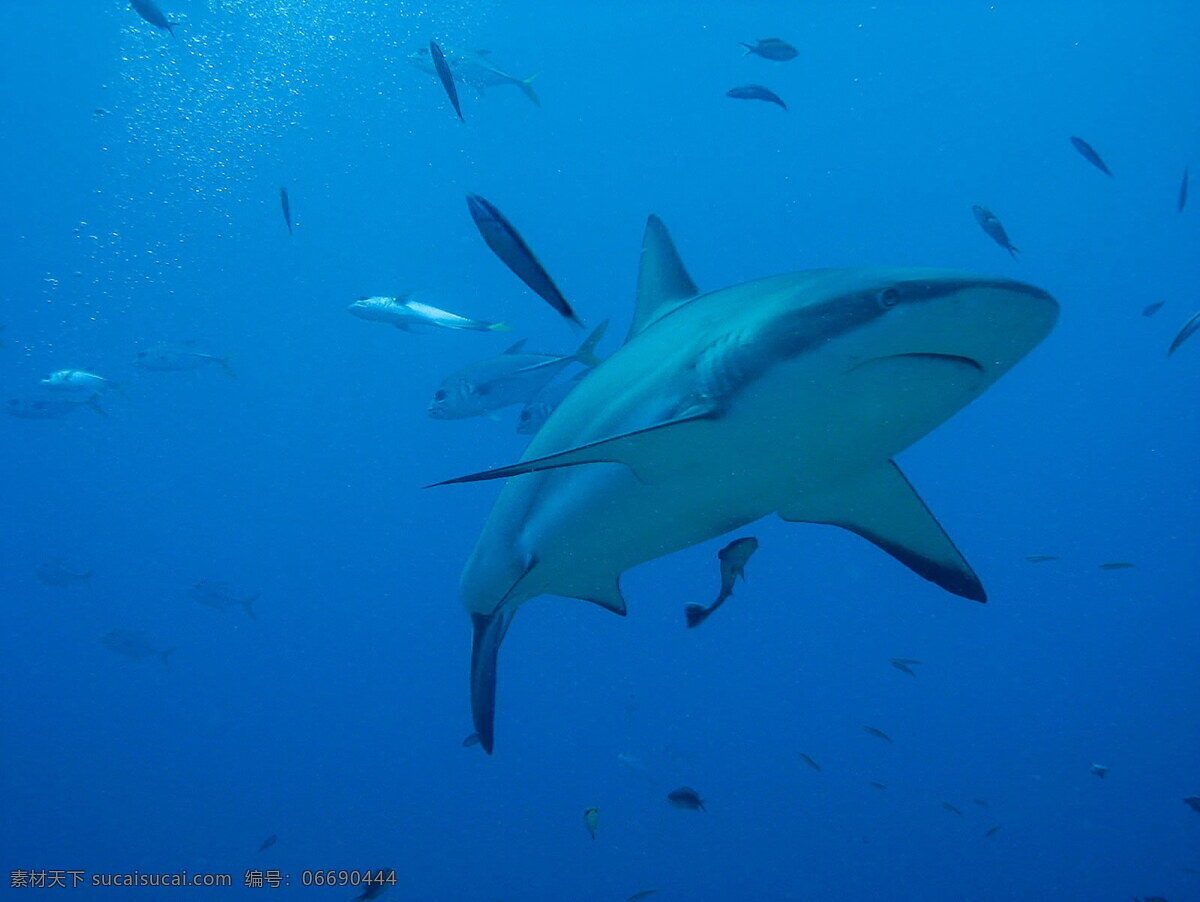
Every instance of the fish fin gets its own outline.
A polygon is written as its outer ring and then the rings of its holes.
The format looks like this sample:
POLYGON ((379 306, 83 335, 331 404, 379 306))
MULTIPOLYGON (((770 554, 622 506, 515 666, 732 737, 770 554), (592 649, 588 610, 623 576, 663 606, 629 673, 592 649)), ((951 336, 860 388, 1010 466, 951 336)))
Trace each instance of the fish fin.
POLYGON ((744 42, 736 42, 741 46, 747 48, 745 55, 749 55, 755 52, 755 46, 744 42))
POLYGON ((222 357, 216 357, 212 358, 223 370, 229 377, 236 380, 237 376, 231 367, 229 362, 233 359, 233 355, 227 355, 222 357))
POLYGON ((975 601, 986 602, 986 594, 980 581, 955 545, 894 462, 889 461, 886 465, 830 492, 802 498, 779 510, 780 517, 786 521, 821 523, 838 526, 852 531, 878 546, 919 575, 952 593, 975 601))
POLYGON ((508 332, 512 331, 512 327, 502 322, 488 324, 486 331, 499 332, 508 332))
POLYGON ((595 604, 620 616, 627 616, 627 610, 626 603, 621 593, 618 582, 614 581, 610 587, 602 587, 597 591, 588 591, 584 594, 568 596, 595 604))
POLYGON ((688 628, 695 628, 705 621, 711 612, 708 607, 693 603, 685 605, 684 611, 686 623, 688 628))
POLYGON ((178 647, 167 649, 158 653, 162 660, 165 667, 170 668, 170 663, 169 656, 179 650, 178 647))
POLYGON ((102 417, 107 419, 111 417, 109 415, 106 411, 99 403, 99 394, 94 394, 86 403, 89 407, 102 417))
POLYGON ((687 271, 665 225, 658 216, 652 215, 648 217, 643 239, 637 286, 637 297, 634 316, 626 342, 668 311, 698 294, 699 290, 687 271))
POLYGON ((602 339, 608 325, 609 321, 605 320, 596 327, 581 344, 572 356, 574 360, 590 368, 594 368, 600 364, 601 360, 595 356, 594 350, 602 339))
POLYGON ((654 482, 662 459, 674 460, 678 453, 664 453, 666 449, 688 446, 692 441, 687 434, 716 418, 716 412, 702 409, 664 422, 606 439, 595 441, 572 449, 506 466, 434 483, 428 487, 505 478, 557 468, 596 463, 620 463, 628 467, 636 478, 644 482, 654 482))
POLYGON ((516 608, 502 608, 494 614, 471 613, 473 634, 470 681, 472 717, 480 745, 487 754, 492 754, 494 742, 494 729, 496 686, 496 672, 499 648, 511 623, 516 608))
POLYGON ((254 602, 258 601, 259 595, 256 594, 243 600, 241 603, 250 619, 258 620, 257 615, 253 607, 254 602))
POLYGON ((512 345, 503 352, 503 354, 514 354, 521 351, 526 343, 527 339, 523 338, 512 345))
POLYGON ((1005 249, 1009 252, 1012 259, 1016 260, 1018 259, 1017 254, 1020 253, 1019 249, 1009 243, 1005 249))
POLYGON ((536 106, 541 107, 540 99, 535 91, 532 83, 537 76, 537 74, 524 79, 518 79, 515 83, 529 100, 536 106))

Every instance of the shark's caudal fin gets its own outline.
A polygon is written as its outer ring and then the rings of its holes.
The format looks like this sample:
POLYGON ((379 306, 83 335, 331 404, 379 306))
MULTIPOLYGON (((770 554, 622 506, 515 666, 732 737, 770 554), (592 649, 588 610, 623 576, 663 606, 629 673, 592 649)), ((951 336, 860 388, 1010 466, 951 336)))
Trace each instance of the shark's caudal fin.
POLYGON ((497 613, 489 615, 472 613, 473 636, 470 679, 471 702, 473 722, 482 748, 490 755, 493 751, 497 661, 499 649, 516 609, 502 607, 497 613))
POLYGON ((657 216, 651 215, 648 219, 643 240, 637 287, 637 298, 634 316, 626 341, 670 310, 699 293, 698 289, 688 273, 665 226, 657 216))
POLYGON ((530 101, 536 106, 541 107, 540 100, 533 87, 533 81, 537 76, 536 74, 525 79, 520 79, 516 80, 516 84, 530 101))
POLYGON ((895 463, 889 461, 886 465, 834 490, 803 498, 779 510, 780 517, 787 521, 821 523, 839 526, 854 532, 872 542, 918 574, 956 595, 986 603, 986 594, 979 579, 895 463))

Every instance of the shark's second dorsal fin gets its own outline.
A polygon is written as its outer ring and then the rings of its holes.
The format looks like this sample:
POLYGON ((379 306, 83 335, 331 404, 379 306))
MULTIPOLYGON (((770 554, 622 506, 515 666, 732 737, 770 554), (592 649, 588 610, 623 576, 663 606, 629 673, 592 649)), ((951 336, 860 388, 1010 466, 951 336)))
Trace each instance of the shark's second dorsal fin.
POLYGON ((698 294, 698 289, 688 273, 664 224, 655 214, 648 218, 643 240, 637 288, 637 297, 634 316, 626 342, 666 312, 698 294))
POLYGON ((839 526, 854 532, 872 542, 918 574, 956 595, 980 602, 986 601, 986 595, 978 578, 952 541, 894 462, 889 463, 833 490, 798 499, 780 509, 779 516, 786 521, 821 523, 839 526))

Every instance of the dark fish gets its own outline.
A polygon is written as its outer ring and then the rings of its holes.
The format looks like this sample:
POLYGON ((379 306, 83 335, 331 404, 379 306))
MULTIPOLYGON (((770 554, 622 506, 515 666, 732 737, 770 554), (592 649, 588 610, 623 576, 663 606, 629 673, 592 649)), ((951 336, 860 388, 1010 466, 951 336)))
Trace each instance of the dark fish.
POLYGON ((585 826, 593 842, 596 837, 596 832, 599 816, 599 809, 595 807, 590 807, 585 810, 584 815, 585 826))
POLYGON ((280 200, 282 212, 289 234, 293 234, 293 225, 291 215, 290 202, 288 190, 286 186, 281 186, 279 190, 280 194, 280 200))
POLYGON ((973 799, 973 804, 983 807, 988 807, 988 801, 981 799, 973 799))
POLYGON ((276 844, 277 840, 277 835, 272 834, 265 839, 258 848, 259 853, 276 844))
POLYGON ((885 790, 888 788, 884 784, 874 781, 869 781, 868 785, 879 790, 885 790))
POLYGON ((1090 144, 1078 137, 1072 136, 1069 141, 1079 153, 1087 160, 1102 172, 1111 177, 1112 173, 1103 160, 1090 144))
POLYGON ((1025 560, 1032 563, 1039 563, 1058 560, 1058 557, 1053 555, 1035 554, 1026 557, 1025 560))
POLYGON ((1089 769, 1091 773, 1101 779, 1105 778, 1109 770, 1109 767, 1099 764, 1092 764, 1089 769))
POLYGON ((453 76, 442 51, 435 41, 431 40, 429 45, 430 55, 440 81, 460 121, 465 121, 461 111, 458 95, 453 76))
POLYGON ((733 88, 728 91, 726 96, 735 99, 760 100, 770 102, 778 105, 786 111, 788 109, 786 103, 776 94, 764 86, 752 84, 733 88))
POLYGON ((143 632, 130 630, 113 630, 101 637, 100 641, 105 647, 114 652, 136 660, 140 660, 150 657, 160 657, 164 665, 169 666, 169 656, 178 649, 174 648, 160 650, 154 647, 143 632))
POLYGON ((910 665, 918 665, 922 662, 910 659, 896 658, 889 661, 890 665, 898 670, 912 676, 916 677, 916 672, 912 670, 910 665))
POLYGON ((705 811, 704 802, 693 788, 683 786, 667 794, 667 801, 674 807, 686 810, 697 811, 705 811))
POLYGON ((892 738, 882 731, 876 728, 868 726, 864 726, 863 729, 870 735, 879 738, 888 742, 893 742, 892 738))
POLYGON ((173 28, 180 23, 169 21, 161 10, 153 0, 130 0, 132 9, 144 20, 150 24, 160 29, 166 30, 174 35, 173 28))
POLYGON ((571 324, 580 327, 585 326, 519 233, 499 210, 483 197, 475 194, 467 194, 467 201, 470 213, 485 242, 497 257, 519 278, 571 324))
POLYGON ((1188 198, 1189 176, 1189 169, 1186 165, 1181 180, 1177 204, 1177 211, 1182 213, 1186 206, 1188 198))
POLYGON ((816 771, 820 772, 823 770, 818 763, 808 755, 803 753, 798 753, 799 758, 816 771))
POLYGON ((67 562, 61 559, 52 559, 38 565, 35 569, 36 575, 40 581, 47 585, 57 587, 64 587, 82 582, 87 583, 93 575, 93 570, 82 571, 73 567, 67 562))
POLYGON ((950 803, 943 801, 942 800, 941 804, 944 809, 961 817, 964 816, 962 811, 958 808, 950 803))
POLYGON ((982 230, 1000 246, 1009 252, 1014 261, 1019 250, 1013 245, 1007 235, 1003 225, 996 215, 983 206, 976 205, 971 208, 975 217, 982 230))
POLYGON ((108 413, 98 404, 99 394, 93 394, 90 398, 83 400, 71 398, 44 398, 36 397, 14 398, 8 401, 5 409, 8 414, 17 418, 41 420, 62 418, 84 407, 88 407, 101 416, 108 417, 108 413))
POLYGON ((1119 570, 1131 568, 1135 566, 1133 563, 1127 562, 1121 562, 1110 562, 1099 565, 1100 569, 1105 570, 1119 570))
POLYGON ((659 891, 656 889, 650 889, 637 892, 633 894, 626 899, 626 902, 639 902, 650 897, 659 891))
POLYGON ((745 537, 733 541, 719 551, 721 583, 719 594, 715 601, 707 607, 696 604, 685 605, 685 616, 688 628, 693 628, 697 626, 718 609, 732 593, 733 586, 738 577, 745 579, 744 567, 759 546, 755 537, 745 537))
POLYGON ((1183 799, 1184 803, 1188 805, 1192 810, 1200 813, 1200 797, 1192 796, 1194 797, 1188 797, 1183 799))
POLYGON ((353 902, 363 902, 380 897, 390 886, 396 883, 396 871, 392 869, 381 869, 370 872, 371 878, 366 883, 364 890, 357 896, 353 897, 353 902))
POLYGON ((743 42, 738 42, 747 49, 747 55, 754 54, 772 61, 787 61, 795 58, 798 54, 797 49, 789 43, 779 38, 770 38, 766 39, 760 39, 753 45, 743 42))
POLYGON ((1154 315, 1164 306, 1165 302, 1156 302, 1151 304, 1150 304, 1143 309, 1142 314, 1145 317, 1151 317, 1154 315))
POLYGON ((1200 330, 1200 312, 1196 312, 1184 325, 1173 341, 1166 355, 1171 356, 1180 346, 1198 330, 1200 330))
POLYGON ((984 834, 986 838, 990 838, 995 836, 1001 828, 999 824, 988 829, 984 834))
POLYGON ((464 738, 462 742, 462 747, 472 747, 478 745, 480 741, 480 737, 478 733, 473 732, 464 738))

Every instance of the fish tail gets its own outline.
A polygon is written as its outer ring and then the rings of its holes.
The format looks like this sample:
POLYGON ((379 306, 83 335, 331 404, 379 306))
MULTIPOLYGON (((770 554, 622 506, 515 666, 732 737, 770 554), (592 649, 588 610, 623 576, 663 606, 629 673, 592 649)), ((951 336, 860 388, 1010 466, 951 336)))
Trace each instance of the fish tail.
POLYGON ((1018 259, 1017 255, 1021 250, 1010 244, 1006 245, 1006 249, 1014 260, 1018 259))
POLYGON ((684 611, 686 622, 689 629, 699 626, 708 617, 710 610, 702 605, 692 603, 685 606, 684 611))
POLYGON ((741 46, 747 48, 745 55, 751 55, 754 51, 754 47, 748 43, 742 42, 736 42, 741 46))
POLYGON ((162 660, 165 667, 170 668, 170 663, 169 656, 178 651, 178 647, 170 648, 158 653, 162 660))
POLYGON ((126 383, 110 382, 109 384, 110 388, 118 393, 122 398, 129 399, 129 396, 126 390, 126 383))
POLYGON ((109 414, 99 404, 99 394, 93 394, 93 396, 85 403, 99 415, 104 418, 109 418, 109 414))
POLYGON ((487 331, 498 332, 507 332, 512 331, 512 327, 502 322, 488 324, 487 331))
POLYGON ((527 78, 518 80, 516 84, 529 100, 536 106, 541 107, 540 99, 535 91, 532 83, 538 76, 536 74, 527 78))
POLYGON ((496 613, 488 615, 476 613, 472 614, 473 636, 470 677, 471 702, 473 722, 480 739, 480 745, 488 755, 492 754, 494 742, 494 726, 498 651, 513 617, 514 609, 502 608, 496 613))
POLYGON ((241 603, 249 617, 252 619, 257 620, 257 615, 253 608, 253 605, 258 599, 260 595, 256 594, 246 599, 241 602, 241 603))
POLYGON ((609 322, 607 319, 597 326, 583 342, 572 356, 574 360, 588 367, 596 367, 602 362, 595 354, 595 349, 603 337, 609 322))
POLYGON ((227 356, 214 358, 215 362, 218 363, 227 375, 231 378, 236 380, 237 376, 231 367, 229 362, 233 359, 233 355, 225 355, 227 356))

